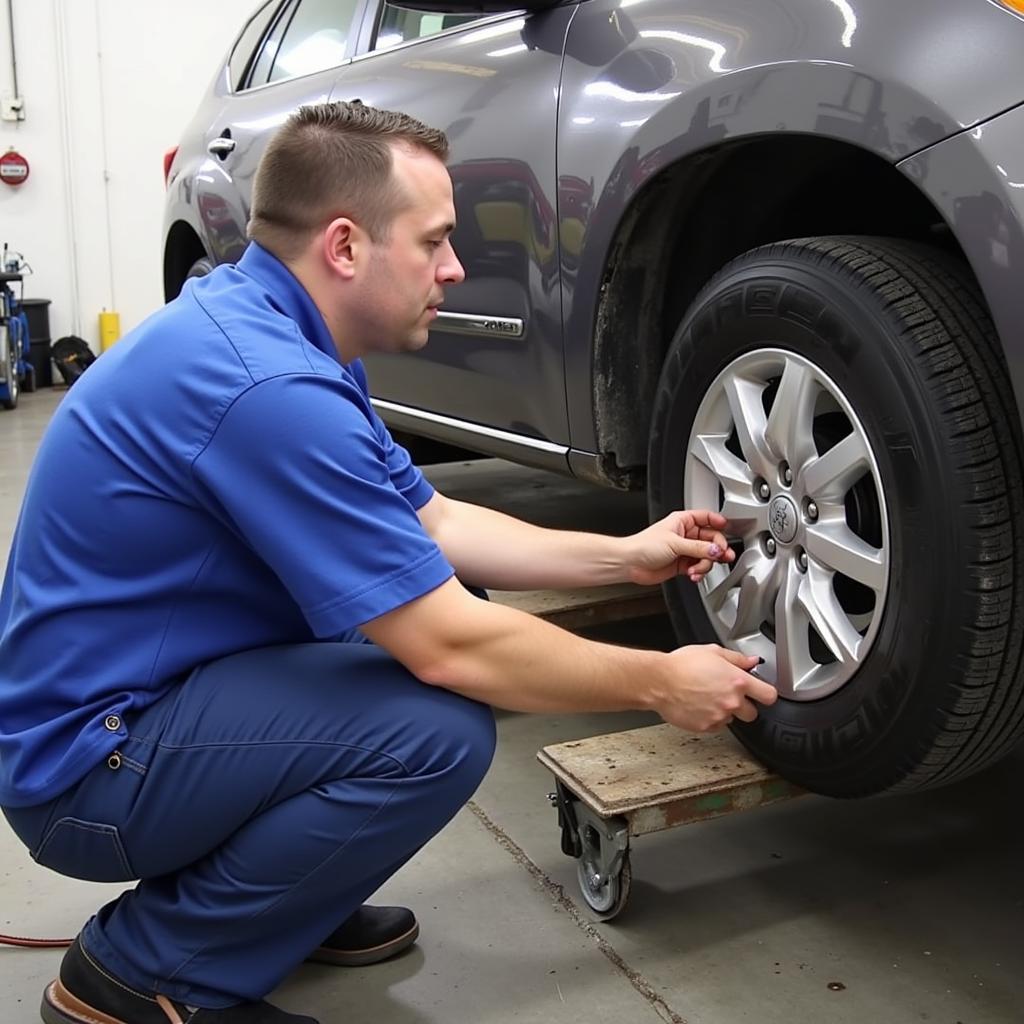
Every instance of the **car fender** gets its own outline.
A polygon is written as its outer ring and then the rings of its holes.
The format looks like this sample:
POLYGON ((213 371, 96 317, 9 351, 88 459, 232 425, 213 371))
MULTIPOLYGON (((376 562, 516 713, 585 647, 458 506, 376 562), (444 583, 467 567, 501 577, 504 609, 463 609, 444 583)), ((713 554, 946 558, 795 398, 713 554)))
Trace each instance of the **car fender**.
POLYGON ((1020 328, 1024 320, 1024 121, 1024 103, 983 124, 975 126, 900 163, 898 168, 915 182, 941 213, 977 277, 1000 338, 1019 414, 1024 408, 1024 348, 1020 328))
POLYGON ((596 441, 591 382, 591 349, 608 262, 619 229, 637 195, 663 172, 680 161, 736 141, 765 135, 806 134, 843 141, 896 164, 1013 106, 1024 97, 1024 67, 1018 59, 1024 40, 1024 20, 989 0, 969 0, 937 10, 929 0, 892 4, 884 0, 867 0, 854 6, 841 0, 811 5, 802 0, 724 0, 714 5, 657 0, 595 0, 578 9, 567 38, 559 114, 558 141, 559 209, 569 411, 573 448, 591 449, 596 441))

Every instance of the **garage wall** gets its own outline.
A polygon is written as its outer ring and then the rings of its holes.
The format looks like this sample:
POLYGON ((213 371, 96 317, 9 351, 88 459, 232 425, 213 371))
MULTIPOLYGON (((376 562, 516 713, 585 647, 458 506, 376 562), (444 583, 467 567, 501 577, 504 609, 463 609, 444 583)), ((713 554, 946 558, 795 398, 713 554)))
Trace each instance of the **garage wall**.
MULTIPOLYGON (((77 333, 98 350, 98 314, 103 308, 120 312, 123 334, 162 303, 161 237, 163 192, 162 160, 165 150, 176 144, 233 37, 258 3, 252 0, 13 0, 18 86, 25 103, 26 120, 16 123, 0 121, 0 152, 14 146, 30 162, 30 178, 17 188, 0 184, 0 242, 24 254, 35 273, 26 279, 25 296, 50 298, 51 337, 77 333)), ((0 1, 0 97, 14 94, 6 3, 0 1)))

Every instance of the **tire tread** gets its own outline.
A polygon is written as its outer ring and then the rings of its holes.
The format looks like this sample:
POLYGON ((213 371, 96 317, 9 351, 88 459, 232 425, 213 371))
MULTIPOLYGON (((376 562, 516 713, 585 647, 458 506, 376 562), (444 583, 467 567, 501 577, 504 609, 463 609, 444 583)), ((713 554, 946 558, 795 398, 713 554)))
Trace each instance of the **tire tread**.
POLYGON ((844 271, 882 297, 884 310, 903 325, 899 337, 920 366, 936 406, 951 420, 948 439, 956 443, 971 438, 967 448, 981 449, 977 457, 954 446, 953 463, 980 529, 964 539, 968 546, 963 595, 973 602, 973 628, 985 630, 984 642, 965 642, 949 671, 945 702, 937 708, 929 748, 916 752, 890 790, 899 791, 946 783, 962 778, 1008 753, 1024 735, 1024 690, 1021 685, 1024 627, 1011 613, 1019 604, 1024 568, 1024 510, 1022 506, 1021 443, 1018 412, 1007 382, 1007 373, 995 331, 981 297, 964 267, 925 246, 885 239, 821 239, 787 243, 815 252, 820 266, 844 271))

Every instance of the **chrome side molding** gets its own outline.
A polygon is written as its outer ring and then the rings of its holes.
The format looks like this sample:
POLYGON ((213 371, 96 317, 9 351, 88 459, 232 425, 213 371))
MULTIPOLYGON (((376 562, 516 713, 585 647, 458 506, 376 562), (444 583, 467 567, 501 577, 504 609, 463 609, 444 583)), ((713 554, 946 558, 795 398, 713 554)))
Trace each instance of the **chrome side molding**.
POLYGON ((498 337, 512 339, 521 339, 525 333, 525 325, 523 319, 519 318, 488 316, 450 312, 441 310, 431 325, 431 330, 440 330, 451 333, 483 337, 498 337))
POLYGON ((464 442, 470 434, 492 443, 482 445, 487 449, 498 446, 509 446, 529 449, 564 458, 568 451, 568 446, 434 413, 379 399, 371 398, 372 404, 385 421, 398 425, 401 430, 418 426, 424 435, 458 444, 460 437, 464 442))

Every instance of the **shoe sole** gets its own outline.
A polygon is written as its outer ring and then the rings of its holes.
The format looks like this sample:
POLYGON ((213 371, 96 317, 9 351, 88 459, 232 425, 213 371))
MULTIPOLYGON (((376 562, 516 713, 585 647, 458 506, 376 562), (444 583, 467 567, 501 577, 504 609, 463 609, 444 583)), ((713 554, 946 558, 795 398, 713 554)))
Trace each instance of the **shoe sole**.
POLYGON ((45 990, 40 1009, 40 1016, 45 1024, 128 1024, 122 1020, 96 1010, 75 997, 65 989, 58 979, 51 983, 45 990))
MULTIPOLYGON (((381 945, 361 950, 340 950, 321 946, 306 959, 310 961, 340 966, 364 966, 380 962, 395 956, 409 947, 415 942, 419 934, 419 926, 418 921, 405 933, 381 945)), ((64 1024, 64 1021, 58 1021, 54 1024, 64 1024)))

